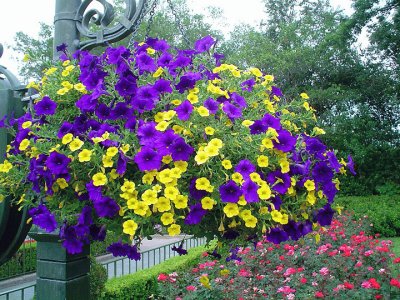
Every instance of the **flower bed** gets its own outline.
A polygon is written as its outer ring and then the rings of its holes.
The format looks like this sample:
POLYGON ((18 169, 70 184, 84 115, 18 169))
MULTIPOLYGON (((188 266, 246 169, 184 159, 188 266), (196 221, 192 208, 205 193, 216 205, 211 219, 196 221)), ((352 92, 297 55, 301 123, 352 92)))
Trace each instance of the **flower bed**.
POLYGON ((395 258, 391 250, 391 240, 379 240, 367 234, 369 222, 366 218, 354 222, 351 215, 347 214, 334 219, 331 227, 325 230, 321 230, 305 241, 289 242, 277 245, 267 242, 259 242, 247 248, 234 248, 228 261, 216 260, 212 255, 205 253, 203 259, 196 267, 191 270, 177 274, 160 274, 159 278, 160 294, 165 296, 165 299, 311 299, 319 298, 334 299, 400 299, 400 275, 396 279, 392 277, 394 269, 398 270, 400 263, 400 257, 395 258))

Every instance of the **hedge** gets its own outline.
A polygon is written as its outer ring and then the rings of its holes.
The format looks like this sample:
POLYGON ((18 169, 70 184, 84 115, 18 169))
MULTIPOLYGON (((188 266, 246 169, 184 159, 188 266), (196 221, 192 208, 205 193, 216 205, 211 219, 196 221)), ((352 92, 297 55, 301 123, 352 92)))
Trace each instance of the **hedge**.
POLYGON ((367 215, 370 221, 373 225, 371 229, 374 234, 378 233, 385 237, 393 237, 400 236, 400 196, 372 196, 340 196, 337 200, 337 204, 341 205, 346 209, 354 212, 357 219, 367 215))
POLYGON ((105 292, 100 299, 125 300, 136 300, 147 299, 152 295, 157 296, 158 292, 158 287, 157 278, 160 273, 169 273, 193 267, 199 262, 201 254, 206 250, 206 246, 198 246, 200 247, 193 248, 189 250, 187 255, 173 257, 162 263, 151 268, 139 271, 133 274, 127 275, 107 281, 106 285, 105 292))

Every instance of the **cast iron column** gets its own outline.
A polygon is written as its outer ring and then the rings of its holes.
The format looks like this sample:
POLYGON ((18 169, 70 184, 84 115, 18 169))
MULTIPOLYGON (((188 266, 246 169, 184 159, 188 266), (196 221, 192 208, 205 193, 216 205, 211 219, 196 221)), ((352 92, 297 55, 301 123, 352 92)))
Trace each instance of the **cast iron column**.
POLYGON ((78 10, 81 4, 81 0, 56 0, 55 10, 54 25, 53 59, 57 59, 59 55, 56 50, 56 46, 60 46, 64 42, 68 47, 69 52, 72 53, 78 48, 79 44, 79 32, 77 28, 75 18, 78 10))

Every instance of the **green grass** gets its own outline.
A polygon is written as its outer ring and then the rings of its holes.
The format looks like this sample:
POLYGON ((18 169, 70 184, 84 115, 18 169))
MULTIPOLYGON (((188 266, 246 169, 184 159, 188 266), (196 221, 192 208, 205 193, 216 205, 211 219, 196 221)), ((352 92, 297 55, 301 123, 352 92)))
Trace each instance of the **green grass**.
POLYGON ((393 252, 395 253, 396 257, 400 257, 400 237, 392 237, 387 239, 393 240, 392 241, 393 243, 393 252))

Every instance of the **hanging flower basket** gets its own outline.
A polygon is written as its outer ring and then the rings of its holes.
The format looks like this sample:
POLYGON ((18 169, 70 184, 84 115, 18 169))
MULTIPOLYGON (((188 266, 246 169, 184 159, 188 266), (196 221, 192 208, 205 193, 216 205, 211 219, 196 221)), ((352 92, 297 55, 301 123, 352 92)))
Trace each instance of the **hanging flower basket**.
POLYGON ((339 187, 338 175, 346 173, 346 167, 353 173, 353 161, 338 161, 334 152, 317 137, 325 132, 315 125, 314 109, 307 102, 308 96, 304 93, 293 99, 286 99, 280 89, 274 85, 272 75, 265 74, 256 68, 241 70, 234 65, 222 63, 223 55, 213 53, 214 39, 208 36, 197 41, 193 50, 174 50, 165 41, 151 38, 129 50, 124 47, 108 48, 99 56, 80 50, 69 57, 64 46, 60 63, 47 70, 38 86, 41 96, 20 119, 12 119, 4 125, 15 134, 15 140, 9 145, 6 161, 0 165, 1 176, 0 191, 3 195, 12 194, 19 205, 29 206, 33 223, 50 232, 59 227, 63 246, 71 253, 78 253, 92 240, 103 240, 108 229, 120 233, 121 241, 108 247, 113 254, 139 259, 137 241, 156 232, 155 225, 162 224, 171 236, 183 233, 223 240, 235 239, 246 243, 250 240, 266 238, 276 243, 291 239, 296 240, 313 230, 312 226, 328 226, 334 213, 332 204, 339 187))

